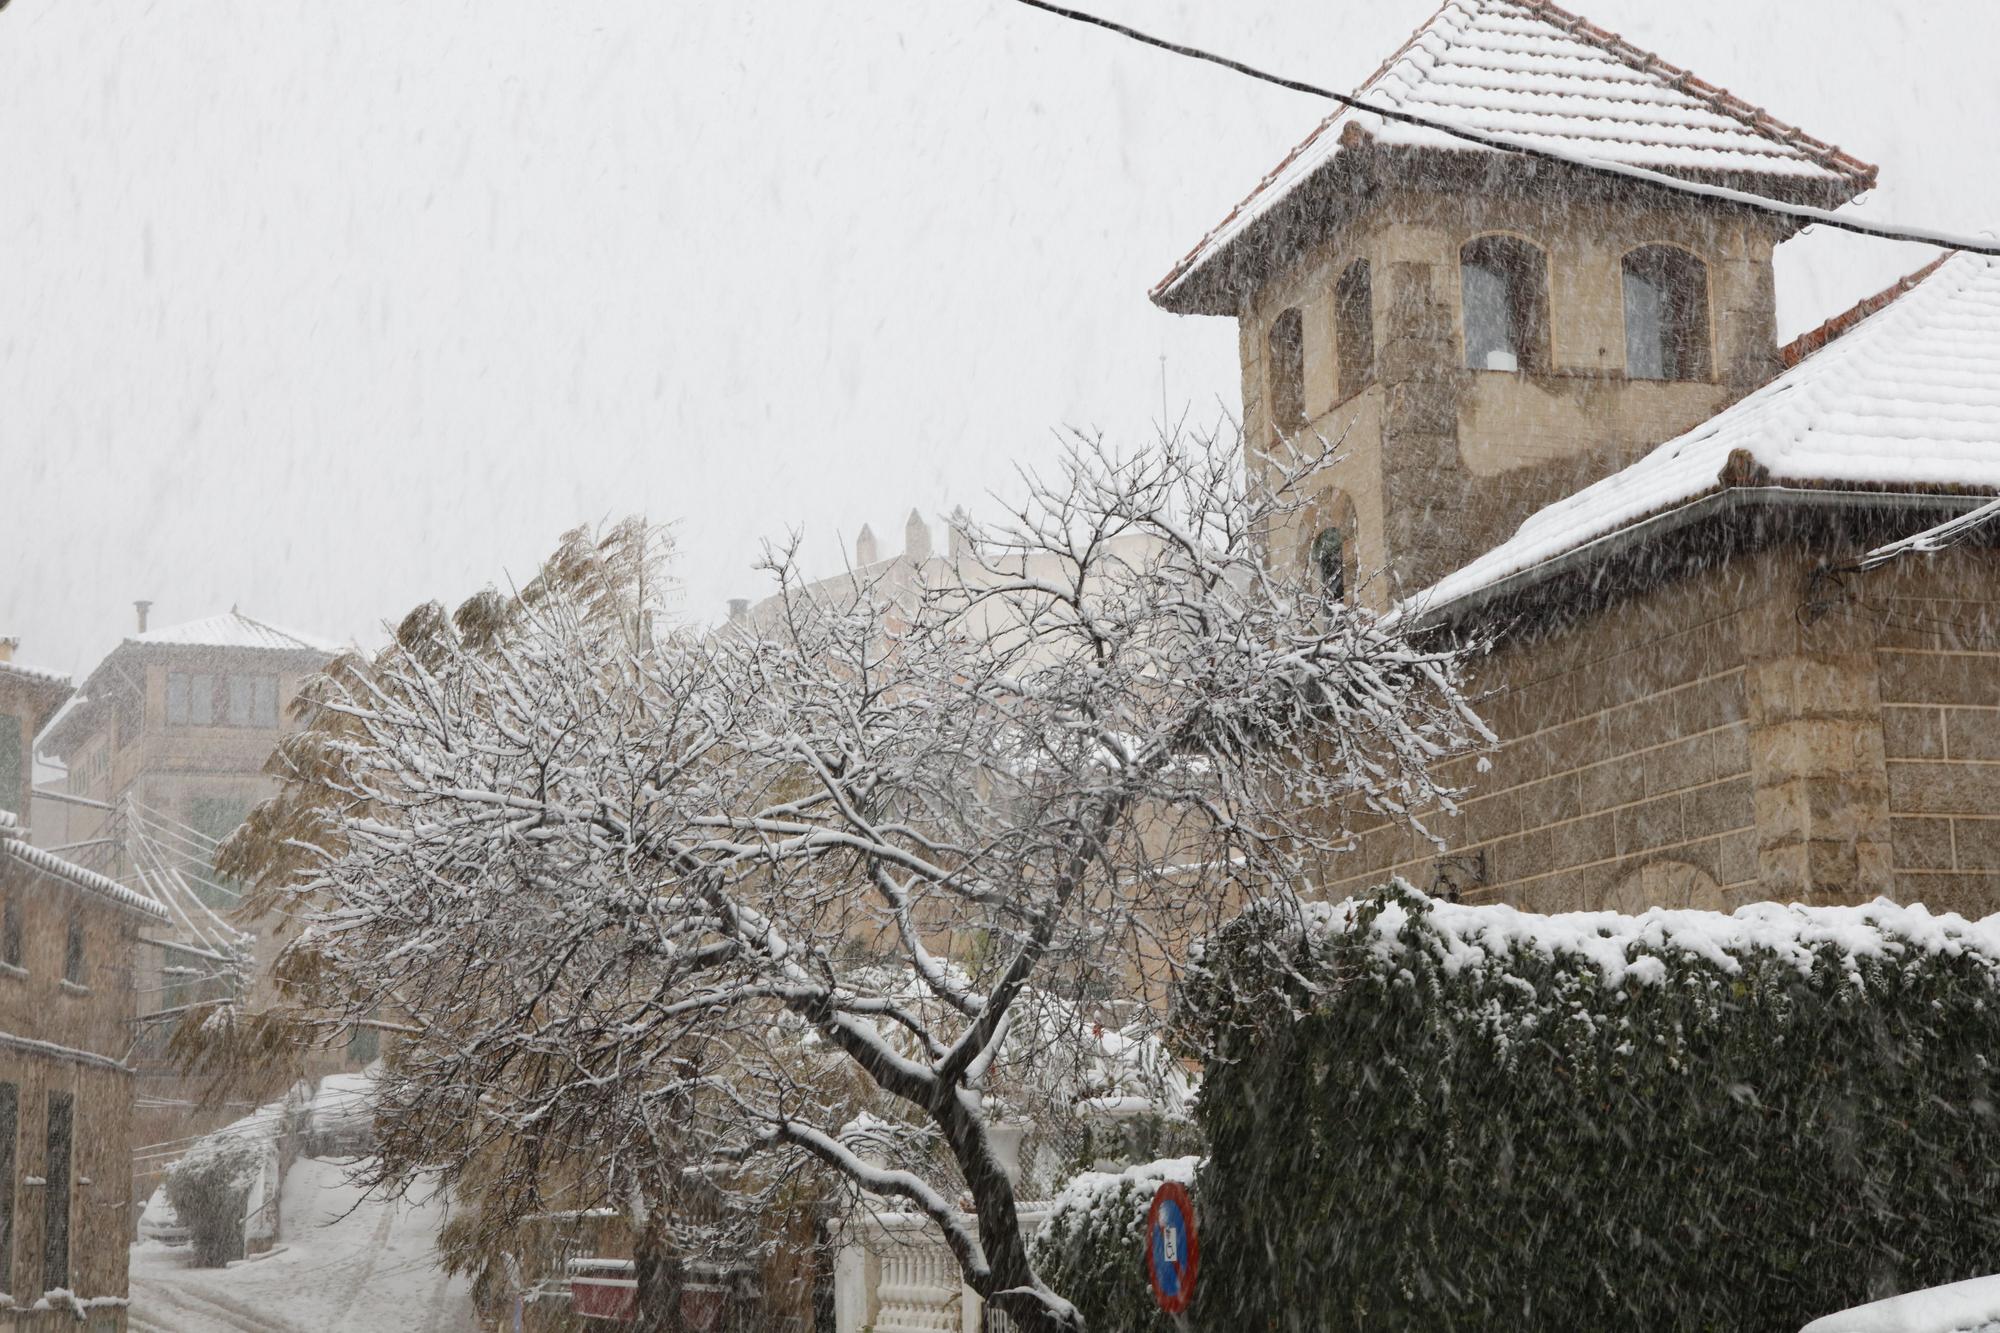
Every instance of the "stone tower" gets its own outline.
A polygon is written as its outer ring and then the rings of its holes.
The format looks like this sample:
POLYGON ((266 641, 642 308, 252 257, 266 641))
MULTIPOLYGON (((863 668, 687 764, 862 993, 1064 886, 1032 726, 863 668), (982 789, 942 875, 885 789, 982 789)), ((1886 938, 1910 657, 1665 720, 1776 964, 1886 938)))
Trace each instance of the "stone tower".
MULTIPOLYGON (((1377 606, 1421 589, 1503 540, 1528 513, 1628 464, 1766 381, 1777 369, 1771 254, 1790 224, 1724 203, 1574 166, 1491 151, 1427 128, 1345 109, 1330 117, 1153 291, 1155 302, 1174 312, 1232 315, 1238 320, 1246 438, 1253 459, 1282 443, 1339 446, 1314 513, 1278 539, 1294 559, 1342 552, 1348 585, 1377 606)), ((1591 158, 1821 206, 1836 206, 1873 184, 1874 169, 1553 5, 1534 0, 1450 0, 1359 92, 1364 102, 1591 158)))

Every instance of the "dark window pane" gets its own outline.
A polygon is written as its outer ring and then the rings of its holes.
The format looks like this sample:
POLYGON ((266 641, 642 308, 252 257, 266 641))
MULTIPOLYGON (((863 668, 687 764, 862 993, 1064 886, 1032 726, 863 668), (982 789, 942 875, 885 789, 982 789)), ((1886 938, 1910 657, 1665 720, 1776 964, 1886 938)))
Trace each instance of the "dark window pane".
POLYGON ((1475 370, 1544 371, 1548 364, 1546 265, 1539 248, 1512 236, 1483 236, 1470 241, 1461 251, 1461 295, 1466 365, 1475 370))
POLYGON ((86 983, 84 929, 79 921, 73 920, 68 923, 65 948, 64 979, 79 985, 86 983))
POLYGON ((20 908, 10 898, 0 910, 0 962, 16 968, 22 967, 24 954, 20 908))
POLYGON ((15 1226, 15 1192, 18 1116, 18 1087, 13 1083, 0 1083, 0 1290, 13 1291, 12 1255, 15 1226))
POLYGON ((1372 374, 1374 357, 1372 317, 1372 288, 1369 261, 1357 260, 1346 269, 1336 289, 1336 352, 1339 365, 1340 396, 1343 400, 1360 391, 1372 374))
POLYGON ((167 676, 166 705, 166 717, 169 724, 184 725, 190 721, 190 691, 189 678, 185 673, 169 672, 167 676))
POLYGON ((215 677, 208 674, 189 675, 189 722, 193 725, 212 725, 215 720, 215 677))
POLYGON ((1339 528, 1327 528, 1315 538, 1312 549, 1313 572, 1330 598, 1341 598, 1344 594, 1345 570, 1345 540, 1339 528))
POLYGON ((1626 330, 1626 372, 1632 378, 1679 380, 1708 379, 1710 367, 1706 267, 1697 257, 1670 246, 1647 246, 1628 254, 1624 261, 1624 295, 1626 330))
POLYGON ((253 725, 264 727, 276 726, 278 722, 277 693, 277 677, 269 675, 261 675, 254 678, 254 694, 253 725))
POLYGON ((21 719, 14 714, 0 713, 0 809, 19 815, 26 813, 21 808, 25 766, 21 719))
POLYGON ((1467 366, 1476 369, 1513 369, 1518 367, 1517 344, 1511 318, 1506 276, 1500 269, 1484 263, 1469 263, 1463 267, 1463 296, 1467 366))
POLYGON ((1273 323, 1268 340, 1272 424, 1280 433, 1288 433, 1305 424, 1304 394, 1303 329, 1301 313, 1295 308, 1282 312, 1273 323))
POLYGON ((45 1169, 45 1259, 43 1289, 70 1288, 71 1159, 74 1103, 72 1094, 51 1092, 48 1096, 47 1138, 47 1159, 45 1169))
POLYGON ((227 679, 227 721, 230 726, 247 727, 252 725, 254 697, 254 677, 242 675, 230 675, 227 679))

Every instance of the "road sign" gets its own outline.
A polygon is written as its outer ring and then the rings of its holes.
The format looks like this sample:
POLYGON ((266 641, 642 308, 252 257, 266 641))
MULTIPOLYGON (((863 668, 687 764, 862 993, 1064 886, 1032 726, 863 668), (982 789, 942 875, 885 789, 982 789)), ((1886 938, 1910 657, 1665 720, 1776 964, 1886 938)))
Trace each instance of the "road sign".
POLYGON ((1197 1275, 1199 1251, 1193 1204, 1187 1189, 1180 1182, 1164 1182, 1154 1196, 1148 1215, 1145 1263, 1147 1276, 1157 1304, 1166 1314, 1184 1314, 1192 1301, 1197 1275))

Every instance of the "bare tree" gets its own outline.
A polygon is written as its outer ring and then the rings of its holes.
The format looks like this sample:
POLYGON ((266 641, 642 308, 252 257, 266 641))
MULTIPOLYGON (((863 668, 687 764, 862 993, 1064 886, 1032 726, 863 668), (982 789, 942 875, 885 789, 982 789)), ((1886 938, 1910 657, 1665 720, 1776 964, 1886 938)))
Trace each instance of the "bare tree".
POLYGON ((1451 800, 1430 778, 1434 763, 1486 734, 1458 693, 1456 659, 1423 649, 1265 555, 1323 454, 1246 478, 1236 440, 1175 437, 1128 457, 1081 438, 1002 522, 963 530, 948 577, 924 576, 899 594, 854 580, 837 597, 805 588, 788 549, 769 555, 778 595, 759 615, 706 638, 655 632, 643 579, 601 551, 646 549, 642 527, 595 548, 580 537, 522 594, 414 613, 391 652, 335 670, 314 697, 315 721, 287 752, 293 781, 240 835, 235 872, 254 874, 307 923, 284 965, 301 1013, 334 1024, 373 1020, 399 1032, 379 1111, 384 1183, 520 1181, 514 1212, 537 1206, 535 1161, 560 1158, 681 1254, 694 1251, 677 1220, 698 1195, 764 1208, 809 1172, 922 1213, 943 1232, 969 1286, 1027 1330, 1079 1330, 1081 1318, 1034 1273, 993 1129, 1000 1086, 1032 1088, 1048 1034, 1095 1023, 1107 994, 1155 995, 1194 933, 1251 899, 1308 891, 1359 813, 1412 820, 1451 800))

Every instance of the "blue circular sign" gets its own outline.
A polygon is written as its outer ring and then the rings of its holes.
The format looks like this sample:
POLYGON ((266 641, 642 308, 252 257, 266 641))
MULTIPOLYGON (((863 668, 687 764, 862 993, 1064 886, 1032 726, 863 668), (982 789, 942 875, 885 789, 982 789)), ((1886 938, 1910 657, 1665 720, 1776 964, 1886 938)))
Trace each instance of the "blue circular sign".
POLYGON ((1183 1185, 1172 1181, 1164 1183, 1157 1191, 1148 1214, 1146 1264, 1149 1283, 1160 1308, 1168 1314, 1182 1314, 1192 1301, 1198 1266, 1198 1243, 1192 1199, 1183 1185))

